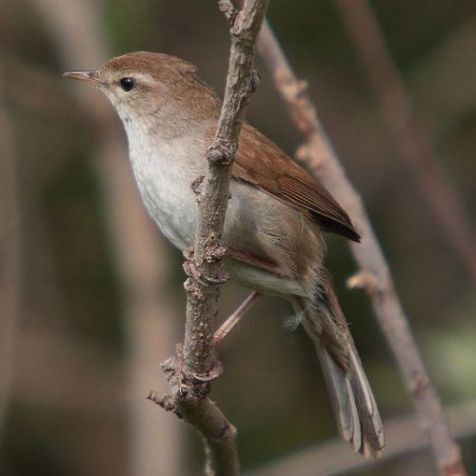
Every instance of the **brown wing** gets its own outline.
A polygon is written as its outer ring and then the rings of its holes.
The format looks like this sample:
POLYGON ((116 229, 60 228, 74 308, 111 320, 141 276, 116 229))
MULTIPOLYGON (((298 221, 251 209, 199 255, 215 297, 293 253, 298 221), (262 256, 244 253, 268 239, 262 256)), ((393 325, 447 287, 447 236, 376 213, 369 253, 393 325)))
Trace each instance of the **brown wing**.
POLYGON ((355 241, 360 241, 360 237, 354 228, 347 214, 320 183, 312 178, 303 168, 293 161, 272 142, 248 124, 244 124, 241 131, 239 146, 233 166, 232 173, 235 178, 252 184, 266 192, 296 208, 309 212, 313 215, 324 230, 336 233, 355 241))

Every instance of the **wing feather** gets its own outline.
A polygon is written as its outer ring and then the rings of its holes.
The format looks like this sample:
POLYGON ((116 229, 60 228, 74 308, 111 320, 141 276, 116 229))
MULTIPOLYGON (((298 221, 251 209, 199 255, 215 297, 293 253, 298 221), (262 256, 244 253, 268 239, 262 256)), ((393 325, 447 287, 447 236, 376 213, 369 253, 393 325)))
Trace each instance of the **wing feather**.
POLYGON ((262 134, 248 124, 244 124, 240 136, 240 141, 233 168, 232 173, 235 178, 252 184, 266 192, 294 207, 311 213, 324 230, 336 233, 355 241, 360 241, 360 237, 352 224, 348 215, 321 184, 262 134))

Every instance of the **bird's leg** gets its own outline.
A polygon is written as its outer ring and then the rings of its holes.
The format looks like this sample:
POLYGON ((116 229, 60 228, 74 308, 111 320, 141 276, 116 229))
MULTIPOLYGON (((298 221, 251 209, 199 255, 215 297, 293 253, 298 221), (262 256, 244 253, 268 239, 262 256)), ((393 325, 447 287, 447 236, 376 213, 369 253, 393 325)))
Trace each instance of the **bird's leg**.
MULTIPOLYGON (((236 326, 241 319, 262 294, 254 290, 227 319, 222 324, 216 331, 214 335, 214 344, 216 345, 221 343, 232 329, 236 326)), ((233 249, 225 249, 225 256, 247 264, 280 277, 282 276, 278 266, 273 263, 233 249)), ((202 284, 206 285, 213 284, 223 284, 228 278, 228 276, 217 278, 211 278, 200 273, 195 264, 194 259, 194 250, 192 246, 183 251, 183 255, 185 259, 183 266, 184 270, 187 275, 192 277, 202 284)))
POLYGON ((247 297, 240 305, 221 325, 216 331, 214 335, 214 344, 216 345, 220 344, 231 330, 237 325, 240 320, 262 295, 262 294, 256 291, 254 291, 247 296, 247 297))

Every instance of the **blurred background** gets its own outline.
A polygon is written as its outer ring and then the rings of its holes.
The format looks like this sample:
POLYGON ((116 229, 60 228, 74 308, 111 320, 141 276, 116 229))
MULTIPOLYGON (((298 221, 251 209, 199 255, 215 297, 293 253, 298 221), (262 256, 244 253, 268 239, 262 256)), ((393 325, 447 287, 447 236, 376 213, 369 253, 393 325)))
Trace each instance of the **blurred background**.
MULTIPOLYGON (((201 443, 194 430, 145 399, 149 390, 166 391, 159 363, 173 352, 183 333, 185 302, 181 255, 162 239, 142 209, 130 177, 123 131, 108 102, 93 88, 61 79, 62 71, 95 68, 112 56, 135 50, 159 51, 180 56, 198 65, 203 77, 221 92, 224 86, 229 46, 227 24, 213 1, 173 0, 0 0, 0 475, 199 475, 202 459, 201 443)), ((430 160, 415 168, 401 153, 389 112, 362 58, 345 1, 319 0, 272 0, 268 17, 299 77, 307 79, 321 119, 353 183, 361 193, 386 254, 419 345, 459 440, 470 475, 476 473, 476 336, 475 251, 476 167, 476 3, 471 0, 374 1, 370 4, 380 24, 390 55, 414 109, 420 139, 431 146, 430 160), (433 176, 432 167, 441 181, 429 183, 437 198, 451 189, 462 215, 438 214, 421 177, 433 176)), ((327 262, 389 432, 388 459, 364 467, 347 446, 340 443, 313 347, 301 330, 288 332, 283 325, 292 312, 290 305, 275 298, 263 298, 219 349, 226 373, 213 384, 212 396, 238 428, 240 455, 245 472, 308 449, 322 453, 323 468, 312 474, 407 475, 436 474, 429 449, 411 450, 424 440, 412 414, 412 405, 363 293, 346 289, 346 279, 357 271, 343 239, 329 235, 327 262)), ((248 119, 292 155, 301 142, 262 62, 256 62, 263 80, 249 108, 248 119)), ((229 283, 222 294, 222 319, 237 306, 247 292, 229 283)))

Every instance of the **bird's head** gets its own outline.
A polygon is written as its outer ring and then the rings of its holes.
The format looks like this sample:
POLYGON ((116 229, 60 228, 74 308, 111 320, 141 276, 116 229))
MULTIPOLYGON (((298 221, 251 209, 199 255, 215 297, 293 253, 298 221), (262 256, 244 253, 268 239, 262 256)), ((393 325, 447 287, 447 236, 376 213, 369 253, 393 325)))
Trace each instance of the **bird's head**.
POLYGON ((85 71, 77 71, 64 73, 65 77, 95 84, 106 95, 117 111, 125 125, 131 122, 139 122, 151 119, 156 122, 175 121, 179 118, 187 116, 189 120, 197 121, 201 118, 209 116, 216 116, 218 109, 218 100, 214 93, 198 78, 196 67, 182 59, 165 54, 148 52, 135 52, 112 58, 97 70, 85 71))

